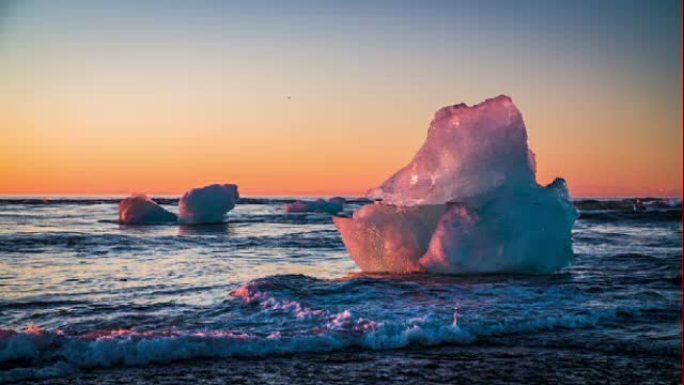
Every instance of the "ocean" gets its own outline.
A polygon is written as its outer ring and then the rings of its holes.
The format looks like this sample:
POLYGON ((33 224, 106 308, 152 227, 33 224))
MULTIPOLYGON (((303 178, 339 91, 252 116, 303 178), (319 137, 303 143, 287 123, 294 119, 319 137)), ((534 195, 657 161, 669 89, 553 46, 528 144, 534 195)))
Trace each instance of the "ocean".
MULTIPOLYGON (((89 384, 209 384, 456 383, 681 383, 682 332, 682 229, 681 202, 652 200, 643 205, 632 199, 576 200, 581 215, 573 231, 575 265, 552 275, 400 276, 361 273, 347 253, 330 215, 315 213, 286 214, 282 206, 294 198, 243 198, 229 215, 227 224, 204 226, 125 226, 117 223, 118 197, 7 197, 0 200, 0 383, 89 384)), ((347 215, 367 201, 358 197, 345 207, 347 215)), ((155 199, 172 212, 177 204, 176 198, 155 199)))

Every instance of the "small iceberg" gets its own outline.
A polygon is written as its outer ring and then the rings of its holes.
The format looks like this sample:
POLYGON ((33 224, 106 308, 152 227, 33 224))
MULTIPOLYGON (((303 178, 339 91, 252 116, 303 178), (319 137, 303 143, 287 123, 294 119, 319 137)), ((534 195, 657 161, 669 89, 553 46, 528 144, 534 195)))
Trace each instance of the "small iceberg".
POLYGON ((214 184, 204 187, 192 189, 186 192, 181 198, 179 204, 179 223, 184 224, 212 224, 224 222, 226 213, 233 209, 239 197, 238 186, 234 184, 214 184))
POLYGON ((175 223, 186 225, 213 224, 225 222, 225 214, 233 209, 239 197, 238 186, 233 184, 213 184, 205 187, 192 189, 184 193, 179 202, 179 216, 165 209, 144 194, 135 194, 121 201, 119 205, 119 223, 123 224, 144 225, 153 225, 175 223))
POLYGON ((135 194, 123 200, 119 204, 119 223, 140 225, 149 224, 153 225, 158 224, 173 223, 177 222, 177 215, 165 209, 144 194, 135 194))
POLYGON ((318 199, 315 201, 306 201, 300 200, 290 203, 285 204, 285 213, 297 213, 314 212, 321 213, 336 214, 344 210, 344 206, 346 202, 345 198, 339 197, 334 197, 326 201, 323 199, 318 199))

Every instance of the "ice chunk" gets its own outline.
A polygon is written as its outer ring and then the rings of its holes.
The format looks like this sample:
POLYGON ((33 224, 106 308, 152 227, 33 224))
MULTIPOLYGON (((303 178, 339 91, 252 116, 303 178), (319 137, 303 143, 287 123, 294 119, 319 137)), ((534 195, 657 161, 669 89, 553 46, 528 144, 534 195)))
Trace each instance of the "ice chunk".
POLYGON ((200 188, 190 189, 181 197, 179 205, 179 222, 182 224, 201 224, 220 223, 225 221, 225 214, 234 208, 236 202, 239 198, 238 186, 233 184, 214 184, 200 188))
POLYGON ((323 212, 333 214, 343 211, 346 200, 341 197, 334 197, 327 201, 323 199, 318 199, 315 201, 306 201, 298 200, 292 203, 285 204, 285 211, 288 213, 317 212, 323 212))
POLYGON ((440 109, 431 124, 426 141, 411 163, 369 193, 373 197, 383 201, 362 207, 350 218, 334 218, 335 222, 353 259, 364 271, 401 273, 418 271, 447 274, 510 272, 543 273, 555 271, 572 263, 574 259, 571 244, 571 230, 578 214, 572 203, 564 180, 558 179, 545 188, 535 182, 535 155, 528 149, 526 128, 519 112, 509 97, 500 96, 472 107, 462 104, 440 109))
POLYGON ((159 224, 172 222, 176 222, 177 218, 176 214, 169 212, 144 194, 137 194, 122 200, 119 204, 119 222, 123 224, 159 224))
POLYGON ((298 200, 292 203, 285 204, 285 211, 288 213, 318 212, 323 211, 326 201, 322 199, 318 199, 315 201, 308 201, 298 200))
POLYGON ((371 197, 381 199, 387 203, 400 205, 429 204, 468 200, 473 197, 479 197, 504 185, 526 187, 535 186, 534 156, 528 149, 526 129, 521 114, 508 96, 503 95, 472 107, 461 104, 442 108, 437 111, 428 131, 427 139, 412 161, 377 188, 368 192, 371 197))
POLYGON ((284 209, 286 213, 301 213, 313 211, 311 209, 311 203, 313 202, 309 202, 298 200, 296 201, 291 203, 287 203, 284 205, 284 209))
POLYGON ((574 260, 571 244, 571 229, 578 214, 567 199, 567 190, 564 182, 560 179, 545 188, 540 187, 533 193, 514 193, 502 195, 484 204, 477 209, 472 209, 462 204, 453 204, 440 220, 432 238, 429 249, 420 260, 420 264, 426 272, 447 274, 510 272, 537 273, 547 273, 556 271, 571 264, 574 260))
POLYGON ((335 214, 344 210, 344 206, 346 202, 346 199, 342 197, 334 197, 330 199, 329 199, 326 204, 324 210, 324 211, 329 213, 331 214, 335 214))
POLYGON ((343 241, 353 259, 362 270, 368 272, 410 273, 422 270, 419 260, 427 250, 431 237, 440 218, 446 208, 445 204, 401 207, 379 203, 365 205, 353 214, 353 218, 333 217, 334 222, 343 236, 343 241))

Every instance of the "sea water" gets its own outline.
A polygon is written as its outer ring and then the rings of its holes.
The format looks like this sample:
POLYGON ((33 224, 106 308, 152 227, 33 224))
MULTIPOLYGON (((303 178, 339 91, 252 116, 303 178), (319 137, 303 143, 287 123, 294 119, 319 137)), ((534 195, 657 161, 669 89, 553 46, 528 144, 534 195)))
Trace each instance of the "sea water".
MULTIPOLYGON (((115 373, 133 375, 133 382, 145 382, 140 370, 173 373, 180 368, 220 369, 225 382, 245 367, 252 369, 246 383, 268 372, 262 365, 301 362, 300 372, 320 364, 319 357, 341 357, 354 364, 337 375, 352 382, 373 382, 372 377, 358 377, 365 370, 409 382, 428 383, 427 375, 447 375, 438 370, 441 364, 475 383, 489 383, 499 367, 523 368, 536 359, 544 360, 547 371, 581 356, 597 365, 596 377, 633 379, 648 362, 649 381, 678 381, 681 371, 681 274, 682 240, 681 203, 672 209, 664 200, 660 210, 636 210, 632 200, 576 200, 581 215, 572 233, 577 263, 553 275, 363 275, 347 253, 328 213, 285 213, 284 205, 295 198, 243 198, 228 216, 228 223, 204 226, 127 226, 116 223, 118 197, 19 197, 0 200, 0 382, 33 381, 64 381, 87 374, 93 383, 103 383, 115 373), (348 357, 366 357, 360 362, 348 357)), ((353 198, 345 207, 347 215, 368 201, 353 198)), ((327 383, 327 370, 312 373, 313 382, 327 383)), ((157 199, 166 208, 174 212, 177 198, 157 199)), ((539 366, 530 366, 524 373, 539 371, 539 366)))

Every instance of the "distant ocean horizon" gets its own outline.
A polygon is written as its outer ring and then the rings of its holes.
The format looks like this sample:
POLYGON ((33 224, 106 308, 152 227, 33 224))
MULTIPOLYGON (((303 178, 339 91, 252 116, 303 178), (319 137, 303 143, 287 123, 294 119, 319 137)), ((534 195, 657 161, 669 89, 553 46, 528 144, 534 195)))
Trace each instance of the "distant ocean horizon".
MULTIPOLYGON (((30 194, 0 194, 0 199, 123 199, 134 193, 89 194, 30 194)), ((683 194, 658 194, 616 195, 599 195, 572 195, 573 201, 590 200, 610 200, 633 199, 681 199, 683 194)), ((257 199, 262 198, 305 199, 309 199, 328 198, 337 196, 354 199, 366 199, 364 194, 261 194, 241 194, 241 198, 253 198, 257 199)), ((139 192, 152 198, 179 199, 184 193, 172 194, 160 194, 139 192)))

